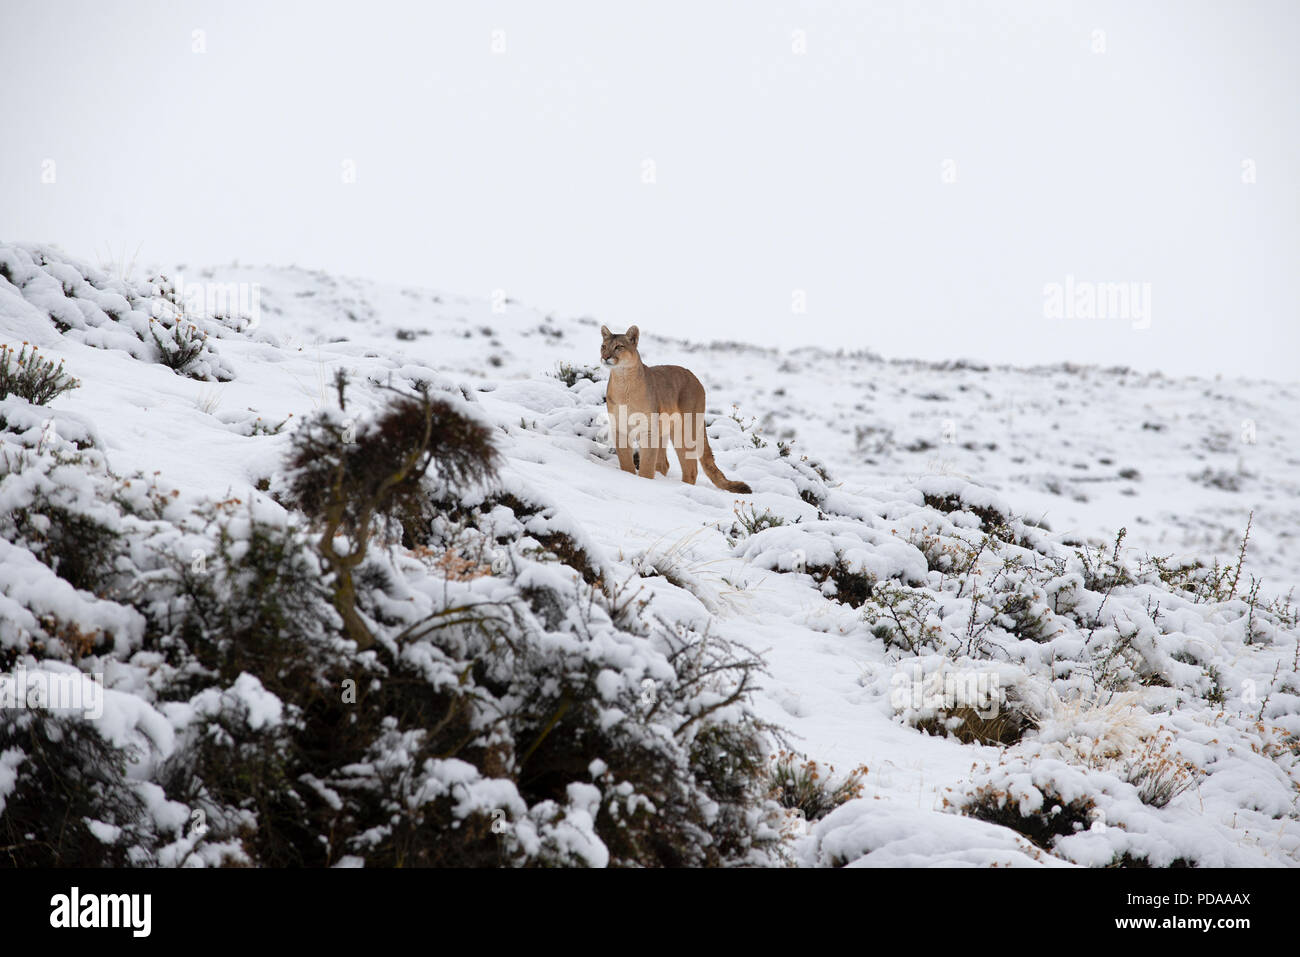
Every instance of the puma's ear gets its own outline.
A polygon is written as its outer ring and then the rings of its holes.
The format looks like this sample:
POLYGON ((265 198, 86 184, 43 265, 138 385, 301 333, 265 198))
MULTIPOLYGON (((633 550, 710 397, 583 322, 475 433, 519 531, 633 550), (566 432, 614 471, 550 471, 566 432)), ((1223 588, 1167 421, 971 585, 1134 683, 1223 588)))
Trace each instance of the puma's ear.
POLYGON ((602 325, 600 330, 603 338, 607 339, 611 337, 612 334, 606 325, 602 325))
POLYGON ((630 340, 634 346, 637 345, 639 337, 639 330, 637 326, 633 325, 628 328, 625 334, 626 338, 630 340))

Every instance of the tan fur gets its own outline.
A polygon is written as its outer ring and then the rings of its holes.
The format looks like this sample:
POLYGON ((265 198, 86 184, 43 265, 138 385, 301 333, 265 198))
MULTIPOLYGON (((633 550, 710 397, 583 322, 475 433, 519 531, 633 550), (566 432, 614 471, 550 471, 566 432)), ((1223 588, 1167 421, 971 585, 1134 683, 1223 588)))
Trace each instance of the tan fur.
POLYGON ((694 484, 699 466, 716 486, 726 491, 749 494, 753 491, 744 482, 728 480, 716 464, 703 425, 705 406, 705 389, 693 373, 679 365, 644 366, 638 351, 639 329, 632 325, 624 334, 616 335, 602 325, 601 359, 609 369, 607 411, 621 469, 649 478, 668 471, 667 447, 670 442, 676 450, 684 483, 694 484), (634 464, 632 446, 634 439, 640 447, 639 469, 634 464))

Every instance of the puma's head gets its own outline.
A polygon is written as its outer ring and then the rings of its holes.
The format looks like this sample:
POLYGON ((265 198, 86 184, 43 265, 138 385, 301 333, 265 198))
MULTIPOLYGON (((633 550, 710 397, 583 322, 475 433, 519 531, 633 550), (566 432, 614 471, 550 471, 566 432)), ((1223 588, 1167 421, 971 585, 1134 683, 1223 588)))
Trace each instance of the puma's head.
POLYGON ((627 366, 639 361, 638 345, 639 331, 637 325, 630 326, 624 334, 613 334, 607 327, 602 325, 601 330, 602 337, 601 354, 602 362, 609 367, 627 366))

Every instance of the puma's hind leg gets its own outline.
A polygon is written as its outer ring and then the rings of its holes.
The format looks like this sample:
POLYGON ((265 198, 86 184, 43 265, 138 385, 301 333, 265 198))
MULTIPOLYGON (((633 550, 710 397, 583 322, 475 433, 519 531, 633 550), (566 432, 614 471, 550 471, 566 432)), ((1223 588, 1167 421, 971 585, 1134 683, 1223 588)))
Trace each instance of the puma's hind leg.
POLYGON ((694 485, 697 477, 698 461, 691 443, 690 429, 684 426, 683 417, 679 415, 673 417, 670 427, 671 440, 676 452, 682 472, 682 481, 686 484, 694 485))

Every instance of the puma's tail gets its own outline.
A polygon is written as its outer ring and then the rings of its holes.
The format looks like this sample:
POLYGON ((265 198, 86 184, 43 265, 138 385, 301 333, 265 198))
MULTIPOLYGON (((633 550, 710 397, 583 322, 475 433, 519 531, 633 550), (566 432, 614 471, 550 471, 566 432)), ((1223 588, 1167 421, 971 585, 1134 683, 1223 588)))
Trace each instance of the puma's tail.
POLYGON ((703 470, 715 486, 725 491, 746 494, 752 494, 752 489, 745 482, 728 480, 716 463, 711 449, 707 441, 707 437, 704 437, 703 448, 700 462, 703 470))

